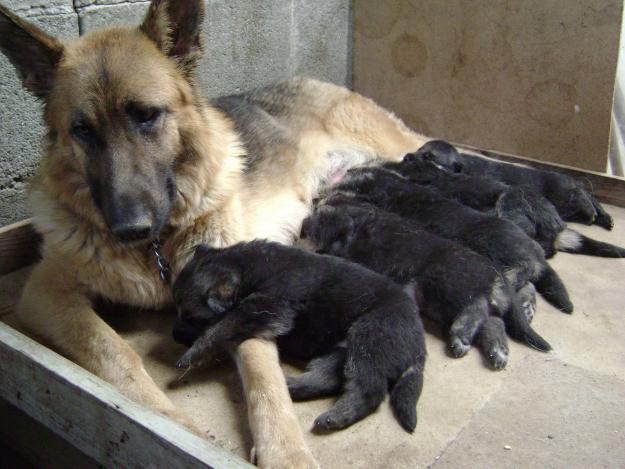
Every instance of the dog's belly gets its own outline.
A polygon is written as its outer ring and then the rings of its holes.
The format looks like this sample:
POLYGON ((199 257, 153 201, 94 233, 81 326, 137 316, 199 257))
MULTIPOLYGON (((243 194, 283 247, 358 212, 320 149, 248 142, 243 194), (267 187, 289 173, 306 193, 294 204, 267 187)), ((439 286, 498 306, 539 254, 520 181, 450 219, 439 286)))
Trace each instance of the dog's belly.
POLYGON ((262 174, 263 178, 254 175, 250 185, 255 190, 244 197, 245 203, 246 224, 248 229, 248 239, 259 238, 291 245, 299 235, 303 219, 309 215, 313 199, 326 188, 339 183, 344 177, 349 169, 356 166, 367 164, 375 160, 375 155, 358 148, 337 145, 330 150, 327 145, 320 144, 317 148, 309 148, 296 156, 298 161, 294 164, 299 174, 289 174, 288 168, 269 165, 269 170, 275 174, 262 174), (284 184, 271 184, 270 181, 280 180, 281 176, 280 172, 284 173, 284 184), (316 150, 320 152, 316 155, 305 154, 316 150))

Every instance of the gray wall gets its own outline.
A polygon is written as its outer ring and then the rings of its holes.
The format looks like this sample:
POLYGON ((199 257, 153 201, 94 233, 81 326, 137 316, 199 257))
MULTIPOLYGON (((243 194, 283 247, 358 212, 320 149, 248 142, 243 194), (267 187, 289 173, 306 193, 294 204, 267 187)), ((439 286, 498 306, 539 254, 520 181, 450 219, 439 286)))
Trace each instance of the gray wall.
MULTIPOLYGON (((207 0, 206 20, 204 29, 205 57, 199 72, 200 81, 207 96, 236 92, 299 74, 328 80, 338 84, 349 85, 351 75, 350 58, 350 31, 349 0, 207 0)), ((0 227, 28 216, 24 193, 26 179, 35 172, 43 131, 38 103, 22 88, 8 60, 0 54, 0 227)), ((93 30, 115 24, 139 24, 150 2, 142 0, 0 0, 5 5, 37 24, 48 32, 66 39, 74 38, 93 30)))

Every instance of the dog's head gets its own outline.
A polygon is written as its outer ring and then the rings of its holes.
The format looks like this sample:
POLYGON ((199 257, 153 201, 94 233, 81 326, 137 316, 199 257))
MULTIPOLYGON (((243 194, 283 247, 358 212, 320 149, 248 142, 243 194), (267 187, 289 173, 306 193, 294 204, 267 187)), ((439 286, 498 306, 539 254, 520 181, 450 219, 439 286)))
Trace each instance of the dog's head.
POLYGON ((226 260, 220 250, 201 245, 196 250, 193 258, 184 268, 174 283, 173 290, 174 299, 179 312, 179 318, 185 321, 212 324, 220 320, 227 311, 231 310, 236 303, 241 282, 241 270, 235 265, 226 260))
POLYGON ((80 181, 88 200, 92 200, 111 232, 123 242, 154 238, 167 221, 176 194, 175 167, 182 154, 184 135, 199 120, 200 112, 194 88, 193 70, 201 54, 200 31, 204 9, 202 0, 153 0, 143 24, 137 28, 115 28, 89 34, 64 45, 0 5, 0 49, 12 62, 22 79, 24 86, 44 102, 51 160, 66 178, 80 181))
POLYGON ((454 172, 464 172, 464 167, 463 158, 454 146, 443 140, 432 140, 423 145, 416 153, 407 154, 404 158, 405 162, 416 161, 422 159, 454 172))
POLYGON ((300 237, 314 245, 320 253, 343 256, 348 247, 355 230, 355 223, 353 218, 350 214, 351 202, 347 205, 335 198, 333 201, 338 205, 330 205, 325 203, 317 207, 312 214, 303 221, 300 237))

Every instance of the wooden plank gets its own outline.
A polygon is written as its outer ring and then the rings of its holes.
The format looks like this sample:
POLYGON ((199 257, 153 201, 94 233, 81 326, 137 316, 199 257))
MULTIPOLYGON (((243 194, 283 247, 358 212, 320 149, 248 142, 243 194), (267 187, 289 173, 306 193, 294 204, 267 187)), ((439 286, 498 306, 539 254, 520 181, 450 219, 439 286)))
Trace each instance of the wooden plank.
POLYGON ((0 322, 0 396, 4 399, 53 431, 81 451, 105 467, 182 469, 187 468, 252 468, 252 466, 228 452, 193 434, 183 427, 162 415, 132 401, 121 394, 112 386, 0 322))
POLYGON ((33 263, 39 259, 39 246, 41 241, 41 237, 35 230, 32 224, 32 219, 27 219, 4 227, 0 227, 0 275, 4 275, 27 266, 33 263))
POLYGON ((522 164, 544 170, 559 172, 570 176, 582 183, 586 189, 597 197, 600 201, 620 207, 625 207, 625 178, 612 176, 602 173, 594 172, 553 163, 548 163, 518 156, 485 150, 481 150, 464 145, 459 145, 453 144, 459 147, 487 157, 510 163, 522 164))

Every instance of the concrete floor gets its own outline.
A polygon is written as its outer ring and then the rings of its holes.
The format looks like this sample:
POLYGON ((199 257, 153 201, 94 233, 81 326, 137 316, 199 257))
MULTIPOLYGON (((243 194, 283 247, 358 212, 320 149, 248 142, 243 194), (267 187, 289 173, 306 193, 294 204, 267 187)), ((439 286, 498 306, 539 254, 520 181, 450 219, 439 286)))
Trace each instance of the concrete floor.
MULTIPOLYGON (((561 313, 540 299, 533 327, 555 347, 553 352, 544 355, 515 342, 510 343, 510 359, 506 370, 496 372, 486 368, 477 349, 458 360, 446 356, 444 343, 437 335, 427 334, 428 357, 424 390, 418 406, 419 422, 415 434, 406 434, 393 419, 387 400, 374 415, 342 432, 321 436, 309 432, 314 418, 330 406, 331 399, 296 404, 296 410, 309 444, 323 468, 479 468, 483 467, 554 468, 625 468, 625 260, 597 258, 560 253, 551 262, 568 287, 576 309, 572 316, 561 313)), ((187 411, 199 427, 206 430, 207 437, 242 457, 247 457, 251 444, 240 387, 232 364, 227 360, 217 366, 194 371, 178 387, 170 388, 179 373, 172 365, 183 350, 170 339, 171 315, 160 313, 142 313, 128 318, 106 315, 109 320, 144 358, 147 369, 178 406, 187 411)), ((617 225, 611 233, 600 228, 571 225, 576 229, 595 238, 625 246, 625 209, 609 207, 617 225)), ((18 272, 0 283, 0 298, 14 297, 15 284, 21 284, 26 273, 18 272)), ((0 315, 10 308, 0 305, 0 315)))

